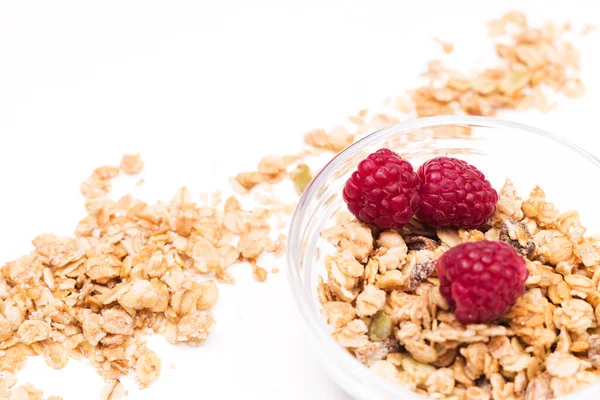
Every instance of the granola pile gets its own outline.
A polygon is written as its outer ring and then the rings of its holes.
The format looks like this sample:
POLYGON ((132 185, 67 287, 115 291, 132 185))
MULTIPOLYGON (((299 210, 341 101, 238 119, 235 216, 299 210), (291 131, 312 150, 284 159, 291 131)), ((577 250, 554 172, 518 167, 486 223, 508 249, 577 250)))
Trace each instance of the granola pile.
MULTIPOLYGON (((441 60, 433 60, 428 63, 427 70, 423 75, 424 83, 400 96, 387 99, 382 107, 371 109, 362 109, 348 117, 348 124, 339 124, 327 130, 322 128, 309 130, 304 136, 304 142, 307 148, 295 155, 281 157, 269 156, 262 159, 255 171, 243 172, 235 176, 234 181, 243 194, 259 185, 263 187, 281 182, 285 178, 294 178, 295 163, 306 158, 326 152, 338 153, 364 135, 400 122, 420 117, 457 114, 492 116, 503 110, 534 109, 547 112, 556 106, 555 94, 573 98, 581 97, 586 89, 579 76, 579 53, 565 37, 574 30, 569 23, 560 26, 547 22, 539 26, 531 26, 522 12, 512 11, 488 23, 489 34, 499 59, 495 67, 466 73, 446 68, 441 60)), ((448 137, 470 137, 470 128, 454 127, 441 129, 434 133, 448 137)), ((444 53, 452 53, 454 45, 435 38, 442 46, 444 53)), ((587 34, 592 28, 585 27, 582 34, 587 34)))
POLYGON ((586 88, 574 72, 579 70, 579 55, 570 42, 562 40, 561 35, 572 28, 567 24, 560 28, 548 23, 538 28, 530 27, 524 14, 514 11, 506 14, 500 19, 491 21, 488 26, 490 36, 496 38, 495 50, 501 61, 501 65, 468 75, 446 68, 438 61, 431 62, 427 73, 428 85, 412 91, 411 95, 418 117, 455 114, 459 111, 466 114, 488 116, 495 115, 499 109, 521 109, 533 107, 545 112, 556 105, 549 100, 543 89, 544 85, 556 92, 572 98, 580 97, 586 88))
POLYGON ((559 212, 537 186, 526 200, 519 197, 512 183, 508 180, 500 192, 496 210, 488 225, 480 229, 433 229, 414 219, 400 231, 380 231, 355 220, 346 212, 339 212, 334 226, 322 232, 322 237, 335 247, 335 253, 324 257, 327 279, 319 279, 318 292, 323 314, 334 329, 333 338, 365 365, 381 376, 421 394, 448 400, 512 399, 543 400, 562 396, 594 382, 600 376, 600 267, 600 236, 588 237, 576 211, 559 212), (457 322, 447 302, 440 293, 434 261, 449 249, 462 243, 486 239, 503 241, 511 245, 525 258, 529 272, 525 293, 511 310, 493 324, 462 325, 457 322))
POLYGON ((244 211, 235 197, 229 197, 222 205, 218 197, 208 204, 195 204, 187 188, 181 188, 170 202, 150 205, 127 195, 115 201, 109 197, 112 179, 122 173, 132 175, 142 171, 143 161, 136 155, 125 155, 119 167, 107 166, 96 169, 81 187, 88 215, 79 222, 72 237, 59 237, 48 233, 33 239, 34 251, 20 259, 4 264, 0 276, 0 398, 33 400, 42 398, 42 391, 30 385, 14 387, 16 373, 24 366, 27 356, 42 355, 49 366, 61 370, 71 358, 87 357, 108 383, 102 397, 106 400, 118 400, 125 391, 118 378, 134 372, 140 387, 147 387, 159 377, 161 369, 160 358, 146 346, 144 337, 148 333, 161 333, 169 342, 199 345, 207 339, 215 322, 211 310, 218 300, 218 285, 212 280, 198 280, 199 276, 212 275, 220 283, 234 283, 234 278, 226 269, 235 263, 250 262, 255 279, 263 282, 268 272, 256 264, 262 253, 281 254, 284 250, 284 236, 272 239, 268 219, 273 215, 289 214, 292 210, 281 203, 244 211))

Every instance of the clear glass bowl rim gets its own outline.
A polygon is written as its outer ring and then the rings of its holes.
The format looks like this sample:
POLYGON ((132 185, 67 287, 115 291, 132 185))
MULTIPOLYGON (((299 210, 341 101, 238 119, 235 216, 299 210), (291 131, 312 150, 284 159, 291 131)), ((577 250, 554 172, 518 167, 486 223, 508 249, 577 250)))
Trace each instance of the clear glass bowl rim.
MULTIPOLYGON (((420 397, 415 393, 402 388, 370 372, 339 345, 335 342, 321 320, 322 316, 312 307, 311 299, 304 290, 300 262, 304 238, 304 228, 301 224, 302 218, 306 212, 307 207, 317 196, 324 183, 333 172, 348 159, 363 148, 383 141, 393 135, 409 132, 416 129, 424 129, 450 125, 457 125, 490 128, 500 128, 524 131, 554 141, 575 152, 600 168, 600 160, 583 149, 563 138, 539 129, 520 123, 494 118, 474 116, 437 116, 412 120, 387 127, 370 134, 351 145, 338 154, 317 174, 301 196, 292 218, 288 238, 289 248, 287 254, 288 268, 287 275, 294 299, 313 338, 330 360, 329 366, 330 371, 350 385, 355 385, 359 382, 368 387, 377 387, 377 395, 395 398, 410 395, 420 397)), ((587 391, 585 390, 578 392, 578 398, 587 391)))

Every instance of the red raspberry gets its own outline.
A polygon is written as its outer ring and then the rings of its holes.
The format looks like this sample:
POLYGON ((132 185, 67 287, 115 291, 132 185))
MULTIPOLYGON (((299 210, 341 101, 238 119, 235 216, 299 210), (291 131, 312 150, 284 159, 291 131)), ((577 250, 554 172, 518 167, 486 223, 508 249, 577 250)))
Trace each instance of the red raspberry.
POLYGON ((411 219, 418 205, 419 198, 418 193, 420 184, 411 164, 389 149, 380 149, 360 162, 357 169, 347 181, 344 188, 343 197, 350 212, 360 220, 368 224, 373 224, 382 229, 392 229, 399 230, 411 219))
POLYGON ((484 224, 494 212, 498 196, 496 191, 485 178, 484 174, 475 167, 461 160, 448 157, 438 157, 426 162, 419 168, 417 173, 422 185, 420 193, 420 202, 416 217, 433 227, 447 227, 476 228, 484 224))
POLYGON ((514 248, 504 242, 483 240, 465 243, 452 248, 441 256, 437 262, 437 271, 440 282, 440 292, 448 302, 455 310, 456 319, 463 324, 472 324, 488 322, 494 320, 510 309, 524 292, 525 288, 525 282, 529 274, 524 258, 519 255, 514 248))

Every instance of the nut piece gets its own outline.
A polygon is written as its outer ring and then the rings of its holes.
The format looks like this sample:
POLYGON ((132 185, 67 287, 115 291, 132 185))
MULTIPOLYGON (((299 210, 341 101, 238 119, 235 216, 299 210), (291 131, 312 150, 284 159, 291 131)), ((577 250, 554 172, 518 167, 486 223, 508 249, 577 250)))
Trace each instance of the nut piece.
POLYGON ((531 258, 535 249, 535 245, 533 241, 533 237, 529 231, 526 225, 521 222, 518 222, 510 220, 506 220, 504 225, 501 229, 499 235, 499 240, 504 241, 516 249, 518 253, 525 257, 531 258))
POLYGON ((420 283, 424 281, 430 276, 432 275, 435 270, 436 266, 436 262, 431 259, 426 259, 415 264, 411 271, 409 276, 408 287, 411 290, 415 290, 420 283))
POLYGON ((136 376, 139 382, 141 388, 145 388, 152 383, 159 377, 161 369, 161 365, 160 360, 156 354, 152 350, 146 349, 136 362, 135 366, 136 376))

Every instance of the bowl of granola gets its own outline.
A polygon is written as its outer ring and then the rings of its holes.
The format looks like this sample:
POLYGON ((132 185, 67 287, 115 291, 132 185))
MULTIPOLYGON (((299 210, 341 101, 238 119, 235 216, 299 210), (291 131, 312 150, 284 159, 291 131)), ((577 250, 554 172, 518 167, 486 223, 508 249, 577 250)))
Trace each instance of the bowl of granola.
POLYGON ((307 187, 296 209, 290 229, 288 259, 291 288, 314 345, 332 378, 355 399, 435 398, 440 399, 545 399, 560 398, 595 399, 600 397, 600 304, 600 239, 600 221, 593 182, 600 181, 600 161, 588 153, 558 137, 521 124, 483 117, 447 116, 414 120, 377 131, 345 149, 326 165, 307 187))

